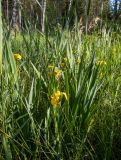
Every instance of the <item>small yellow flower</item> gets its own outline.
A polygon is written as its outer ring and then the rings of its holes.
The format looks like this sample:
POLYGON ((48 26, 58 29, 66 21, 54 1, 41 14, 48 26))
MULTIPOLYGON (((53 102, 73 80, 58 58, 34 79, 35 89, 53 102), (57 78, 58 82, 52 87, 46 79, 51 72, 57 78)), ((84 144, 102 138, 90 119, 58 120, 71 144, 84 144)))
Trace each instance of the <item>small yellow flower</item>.
POLYGON ((63 96, 64 96, 67 101, 67 96, 65 92, 57 91, 55 92, 51 95, 51 103, 54 108, 56 108, 61 101, 63 96))
POLYGON ((62 60, 62 63, 60 64, 61 68, 65 68, 67 66, 68 62, 68 58, 66 57, 65 56, 62 60))
POLYGON ((76 64, 80 64, 81 63, 81 59, 79 58, 77 58, 76 63, 76 64))
POLYGON ((56 69, 54 71, 55 76, 57 80, 61 77, 62 73, 62 70, 56 69))
POLYGON ((48 65, 48 69, 53 69, 54 67, 54 65, 48 65))
POLYGON ((68 58, 66 57, 62 59, 64 60, 63 61, 66 63, 68 60, 68 58))
POLYGON ((97 60, 97 65, 106 65, 108 63, 104 60, 99 60, 98 62, 97 60))
POLYGON ((19 53, 15 53, 14 56, 15 60, 21 60, 22 58, 22 57, 19 53))
POLYGON ((60 65, 62 69, 63 68, 67 65, 66 64, 62 62, 60 65))

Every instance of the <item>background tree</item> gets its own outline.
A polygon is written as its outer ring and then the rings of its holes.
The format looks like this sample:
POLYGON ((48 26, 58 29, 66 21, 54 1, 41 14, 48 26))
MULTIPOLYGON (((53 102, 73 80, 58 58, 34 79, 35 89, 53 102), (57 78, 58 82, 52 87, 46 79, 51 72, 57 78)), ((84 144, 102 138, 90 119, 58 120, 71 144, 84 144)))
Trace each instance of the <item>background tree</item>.
POLYGON ((37 28, 44 32, 45 17, 47 16, 49 26, 51 26, 51 28, 59 23, 63 26, 73 26, 76 18, 79 23, 80 17, 83 17, 84 23, 87 29, 89 24, 89 23, 92 18, 98 16, 103 18, 104 19, 110 17, 110 15, 114 15, 113 16, 118 18, 120 14, 121 2, 120 0, 113 0, 113 8, 111 13, 110 11, 110 4, 111 0, 61 0, 12 0, 2 0, 3 14, 8 24, 10 24, 11 20, 14 27, 17 22, 17 25, 21 28, 23 25, 25 28, 24 24, 26 20, 32 24, 36 24, 37 28), (113 11, 114 14, 112 14, 113 11))
POLYGON ((2 72, 2 13, 1 4, 1 0, 0 1, 0 76, 2 72))

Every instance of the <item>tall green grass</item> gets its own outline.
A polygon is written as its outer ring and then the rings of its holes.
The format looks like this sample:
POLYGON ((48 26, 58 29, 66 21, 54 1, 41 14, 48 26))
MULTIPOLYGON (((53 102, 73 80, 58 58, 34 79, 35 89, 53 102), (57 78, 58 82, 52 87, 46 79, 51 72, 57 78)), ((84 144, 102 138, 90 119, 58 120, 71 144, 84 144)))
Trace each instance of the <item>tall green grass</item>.
POLYGON ((41 35, 38 31, 34 31, 27 29, 25 33, 17 34, 16 37, 5 37, 3 53, 3 71, 1 89, 2 87, 2 101, 0 109, 0 130, 1 134, 0 139, 0 151, 1 159, 85 159, 114 159, 118 156, 116 150, 120 156, 120 150, 118 144, 121 144, 119 131, 121 122, 120 115, 120 81, 121 83, 120 70, 121 66, 120 55, 121 48, 120 44, 121 36, 104 28, 100 34, 94 33, 91 35, 82 35, 78 29, 72 31, 64 30, 59 28, 50 36, 41 35), (51 96, 57 91, 63 92, 67 95, 67 99, 63 96, 57 106, 55 108, 51 103, 51 96), (22 59, 18 61, 14 59, 14 53, 21 53, 22 59), (57 77, 55 70, 61 71, 61 74, 57 77), (103 63, 98 63, 103 60, 103 63))

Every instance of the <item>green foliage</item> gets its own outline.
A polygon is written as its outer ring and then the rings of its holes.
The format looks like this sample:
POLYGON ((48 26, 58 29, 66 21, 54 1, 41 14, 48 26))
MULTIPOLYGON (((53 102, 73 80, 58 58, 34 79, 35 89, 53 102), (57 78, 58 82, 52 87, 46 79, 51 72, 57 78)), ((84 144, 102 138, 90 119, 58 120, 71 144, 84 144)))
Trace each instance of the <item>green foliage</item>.
POLYGON ((43 35, 36 30, 27 29, 24 33, 18 34, 15 36, 5 37, 4 43, 3 56, 3 73, 1 79, 1 88, 2 94, 0 110, 0 151, 2 159, 76 159, 117 159, 117 151, 120 156, 120 150, 117 144, 121 144, 120 137, 120 131, 119 131, 121 123, 120 114, 120 89, 121 75, 120 70, 121 66, 120 55, 121 48, 120 43, 121 38, 119 34, 114 33, 104 28, 100 33, 94 33, 91 35, 82 35, 78 29, 73 29, 73 31, 63 30, 58 26, 54 33, 49 34, 46 27, 46 35, 43 35), (20 54, 22 59, 17 60, 14 55, 15 53, 20 54), (52 102, 53 96, 55 105, 55 107, 52 102), (57 94, 60 90, 61 95, 57 94))

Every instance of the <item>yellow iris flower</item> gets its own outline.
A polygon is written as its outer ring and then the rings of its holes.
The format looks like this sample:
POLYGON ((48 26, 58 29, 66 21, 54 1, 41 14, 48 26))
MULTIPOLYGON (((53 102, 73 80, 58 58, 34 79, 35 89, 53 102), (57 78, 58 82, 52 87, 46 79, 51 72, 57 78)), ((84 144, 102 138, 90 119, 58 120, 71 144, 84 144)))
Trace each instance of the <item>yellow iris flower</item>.
POLYGON ((67 57, 64 57, 63 60, 65 63, 69 60, 68 59, 67 57))
POLYGON ((81 63, 81 59, 79 58, 77 58, 76 63, 76 64, 80 64, 81 63))
POLYGON ((53 65, 48 65, 48 69, 52 69, 56 66, 53 65))
POLYGON ((56 79, 59 80, 59 78, 60 78, 62 74, 62 70, 56 69, 55 68, 54 72, 56 79))
POLYGON ((108 63, 104 60, 99 60, 98 62, 97 60, 97 65, 106 65, 108 63))
POLYGON ((19 53, 15 53, 14 56, 15 60, 21 60, 22 58, 22 57, 19 53))
POLYGON ((59 103, 60 103, 63 96, 64 96, 67 101, 67 96, 65 92, 57 91, 55 92, 51 95, 51 103, 54 108, 56 108, 59 103))

